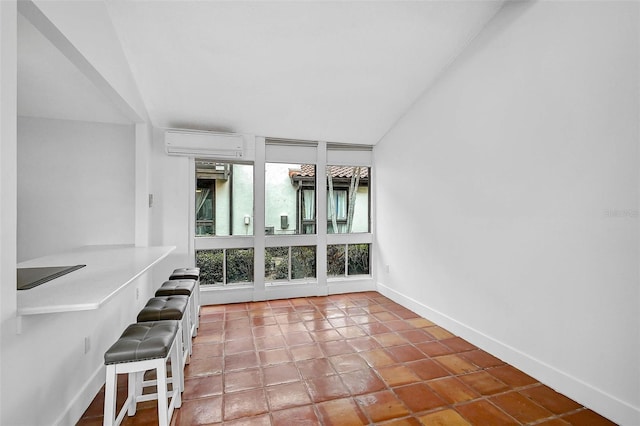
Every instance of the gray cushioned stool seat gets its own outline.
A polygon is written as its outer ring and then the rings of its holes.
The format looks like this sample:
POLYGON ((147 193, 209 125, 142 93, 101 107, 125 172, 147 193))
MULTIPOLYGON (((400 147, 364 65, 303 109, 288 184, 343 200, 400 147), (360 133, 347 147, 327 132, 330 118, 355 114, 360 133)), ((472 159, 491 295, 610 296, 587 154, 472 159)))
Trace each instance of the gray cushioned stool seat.
POLYGON ((190 296, 194 290, 196 285, 195 281, 191 279, 185 279, 183 280, 173 280, 165 281, 159 289, 155 293, 156 297, 164 296, 179 295, 190 296))
POLYGON ((185 312, 187 312, 188 296, 178 295, 171 296, 155 297, 149 300, 145 306, 139 313, 137 317, 137 322, 142 322, 164 320, 181 320, 185 312))
POLYGON ((166 358, 175 339, 179 326, 178 321, 157 321, 153 322, 138 323, 129 325, 124 331, 121 336, 105 353, 104 357, 106 365, 119 363, 139 361, 143 360, 161 358, 166 358))
POLYGON ((181 268, 175 269, 172 273, 169 278, 170 280, 179 279, 188 279, 199 280, 200 276, 200 268, 196 267, 189 268, 181 268))

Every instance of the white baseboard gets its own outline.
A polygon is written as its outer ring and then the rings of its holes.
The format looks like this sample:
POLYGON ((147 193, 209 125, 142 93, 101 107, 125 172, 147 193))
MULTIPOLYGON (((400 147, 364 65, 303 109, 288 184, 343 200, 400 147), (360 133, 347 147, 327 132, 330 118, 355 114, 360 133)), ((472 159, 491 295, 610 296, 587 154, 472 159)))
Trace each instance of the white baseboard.
POLYGON ((403 294, 380 283, 377 283, 377 290, 385 296, 444 328, 528 374, 541 382, 572 399, 621 425, 636 426, 640 425, 640 407, 636 407, 587 383, 529 355, 478 330, 403 294))
POLYGON ((59 426, 75 425, 80 419, 95 397, 98 392, 105 383, 105 368, 102 364, 91 376, 89 379, 67 406, 59 418, 54 423, 54 425, 59 426))

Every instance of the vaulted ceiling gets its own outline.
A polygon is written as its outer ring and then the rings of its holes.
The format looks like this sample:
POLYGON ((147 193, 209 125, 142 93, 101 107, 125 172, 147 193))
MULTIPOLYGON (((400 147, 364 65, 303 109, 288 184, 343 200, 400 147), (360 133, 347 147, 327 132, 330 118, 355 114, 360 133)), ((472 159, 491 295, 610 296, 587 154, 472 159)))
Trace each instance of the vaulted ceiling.
MULTIPOLYGON (((432 84, 500 8, 502 1, 184 1, 106 1, 108 13, 152 123, 159 128, 174 127, 248 133, 272 137, 370 144, 375 144, 432 84)), ((69 68, 70 63, 23 19, 19 23, 19 114, 92 121, 123 122, 123 117, 105 97, 84 84, 91 84, 69 68)))

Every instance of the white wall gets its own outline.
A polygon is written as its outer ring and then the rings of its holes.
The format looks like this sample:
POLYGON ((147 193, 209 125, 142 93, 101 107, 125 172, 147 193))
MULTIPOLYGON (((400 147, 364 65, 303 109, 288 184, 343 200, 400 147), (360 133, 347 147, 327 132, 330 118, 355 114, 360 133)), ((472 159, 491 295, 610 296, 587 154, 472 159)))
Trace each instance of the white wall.
POLYGON ((515 2, 506 6, 449 69, 375 148, 378 278, 380 290, 620 424, 640 425, 638 175, 639 61, 638 2, 515 2))
MULTIPOLYGON (((0 283, 14 283, 16 279, 16 263, 17 181, 17 128, 17 8, 16 1, 2 1, 0 5, 0 237, 0 283)), ((17 291, 15 286, 0 285, 0 348, 4 343, 4 336, 15 328, 16 296, 17 291)), ((0 414, 5 411, 5 397, 10 390, 5 388, 5 374, 12 367, 5 362, 6 357, 0 350, 0 414)))
POLYGON ((20 117, 18 121, 18 262, 84 245, 99 244, 134 244, 134 209, 135 185, 134 165, 135 157, 135 131, 133 125, 122 125, 20 117))
MULTIPOLYGON (((24 260, 86 244, 132 244, 134 240, 134 158, 135 142, 134 127, 130 126, 18 117, 18 251, 24 260)), ((2 339, 2 424, 30 425, 72 424, 79 418, 104 382, 103 355, 127 324, 135 320, 135 315, 157 286, 148 273, 144 274, 101 308, 93 311, 28 316, 22 317, 19 330, 15 321, 4 321, 2 339), (85 337, 89 337, 91 349, 85 354, 85 337)))

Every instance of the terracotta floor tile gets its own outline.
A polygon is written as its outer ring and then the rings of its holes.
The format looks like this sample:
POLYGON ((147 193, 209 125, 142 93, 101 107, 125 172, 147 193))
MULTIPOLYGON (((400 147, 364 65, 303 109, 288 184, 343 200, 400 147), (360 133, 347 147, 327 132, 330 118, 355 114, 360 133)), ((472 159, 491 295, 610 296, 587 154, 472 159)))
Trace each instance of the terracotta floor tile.
POLYGON ((406 406, 397 398, 393 392, 387 390, 364 395, 355 397, 355 400, 366 415, 375 423, 395 418, 396 417, 402 417, 410 414, 406 406))
POLYGON ((533 384, 538 382, 536 380, 517 369, 511 366, 506 365, 504 366, 488 369, 486 371, 508 385, 512 387, 519 387, 533 384))
POLYGON ((517 421, 489 402, 485 400, 480 400, 456 406, 456 410, 474 425, 488 425, 497 426, 520 425, 517 421))
POLYGON ((365 425, 369 424, 369 422, 355 402, 349 398, 344 398, 321 403, 317 405, 319 411, 321 415, 321 424, 328 426, 350 426, 365 425))
POLYGON ((234 319, 226 321, 225 322, 225 330, 230 331, 228 330, 239 329, 250 329, 251 325, 250 320, 247 318, 242 318, 238 319, 234 319))
POLYGON ((357 308, 362 312, 358 314, 352 314, 350 308, 347 312, 350 319, 356 324, 365 329, 365 326, 370 325, 382 325, 374 316, 367 313, 362 308, 357 308))
POLYGON ((311 334, 313 339, 317 342, 331 341, 338 340, 342 340, 343 338, 341 334, 334 330, 321 330, 319 331, 312 331, 311 334))
POLYGON ((455 374, 463 374, 468 373, 479 370, 479 367, 465 360, 459 356, 455 354, 445 355, 433 358, 437 362, 443 366, 447 370, 455 374))
POLYGON ((545 419, 554 415, 549 411, 518 392, 509 392, 509 393, 498 395, 491 398, 489 400, 507 413, 516 419, 522 422, 531 422, 545 419))
POLYGON ((406 339, 411 343, 415 344, 424 342, 433 341, 434 337, 430 335, 422 330, 418 329, 409 329, 396 332, 406 339))
POLYGON ((205 375, 209 375, 220 374, 223 368, 223 357, 210 357, 212 358, 191 359, 191 363, 187 365, 184 372, 185 377, 192 377, 205 375))
POLYGON ((336 372, 333 367, 330 361, 326 358, 316 358, 318 359, 313 359, 296 362, 296 366, 297 366, 303 378, 308 379, 316 377, 331 375, 336 374, 336 372))
POLYGON ((388 312, 382 312, 374 313, 373 315, 381 322, 386 322, 391 323, 394 321, 399 319, 400 318, 390 312, 386 311, 388 312))
POLYGON ((500 366, 505 364, 503 361, 491 355, 484 351, 477 349, 478 350, 467 351, 469 352, 460 353, 460 356, 465 359, 482 368, 487 368, 500 366))
POLYGON ((292 425, 301 426, 316 426, 320 424, 320 422, 312 405, 307 405, 309 406, 296 407, 278 411, 272 412, 273 426, 288 426, 292 425))
POLYGON ((407 339, 398 334, 394 332, 395 333, 388 333, 376 335, 375 338, 380 344, 383 347, 401 346, 410 343, 407 339))
POLYGON ((467 422, 459 413, 452 409, 447 409, 424 415, 419 417, 419 419, 423 425, 430 426, 471 426, 471 423, 467 422))
POLYGON ((423 328, 432 326, 436 325, 434 323, 424 318, 414 318, 410 319, 407 319, 406 322, 410 324, 416 328, 423 328))
POLYGON ((418 343, 414 344, 418 349, 427 355, 431 357, 439 356, 443 355, 452 354, 453 352, 451 349, 443 345, 437 341, 428 342, 418 343))
POLYGON ((294 382, 285 384, 271 386, 266 388, 268 402, 270 409, 275 411, 287 408, 296 407, 307 405, 312 402, 307 392, 305 385, 301 382, 294 382))
POLYGON ((394 419, 380 423, 380 426, 420 426, 421 422, 414 417, 404 417, 406 418, 394 419))
POLYGON ((272 349, 259 352, 260 362, 262 366, 269 365, 278 364, 292 361, 291 357, 286 349, 280 348, 276 349, 272 349))
POLYGON ((185 388, 182 397, 183 401, 185 400, 208 397, 222 394, 223 387, 222 384, 222 374, 217 374, 219 375, 196 377, 197 378, 185 378, 185 388))
POLYGON ((253 369, 239 370, 226 372, 223 374, 224 378, 224 389, 225 393, 241 391, 252 389, 261 388, 262 386, 262 378, 260 369, 255 368, 253 369))
POLYGON ((357 352, 373 350, 382 347, 374 337, 366 336, 368 337, 363 337, 351 339, 347 340, 347 343, 357 352))
POLYGON ((406 364, 409 368, 417 374, 421 379, 425 380, 429 380, 442 377, 450 376, 452 374, 442 367, 442 366, 431 359, 424 359, 412 362, 406 364))
POLYGON ((392 365, 397 363, 385 349, 380 348, 373 350, 359 353, 362 358, 366 361, 369 366, 376 368, 392 365))
POLYGON ((396 346, 388 347, 387 350, 390 355, 399 362, 407 362, 420 360, 425 358, 424 354, 412 345, 403 345, 401 346, 396 346))
POLYGON ((603 426, 615 426, 615 423, 596 413, 591 410, 586 409, 581 411, 561 417, 562 419, 567 421, 573 425, 603 426))
POLYGON ((456 353, 470 351, 478 348, 465 340, 459 337, 451 337, 453 338, 443 339, 439 342, 450 348, 456 353))
POLYGON ((341 375, 344 385, 348 388, 352 395, 358 395, 378 391, 383 389, 386 387, 384 382, 371 370, 359 370, 341 375))
MULTIPOLYGON (((183 406, 175 412, 170 426, 188 426, 202 424, 223 426, 322 425, 377 425, 381 426, 533 424, 537 426, 608 425, 612 423, 479 348, 376 292, 357 293, 202 307, 200 327, 190 365, 186 367, 183 406)), ((157 402, 148 401, 139 404, 136 416, 124 419, 123 426, 145 426, 157 423, 157 402)), ((77 424, 82 426, 102 424, 104 389, 98 393, 77 424)), ((126 395, 126 375, 118 377, 118 401, 121 405, 126 395)), ((145 374, 151 380, 154 374, 145 374)))
POLYGON ((419 382, 420 378, 410 369, 403 365, 396 365, 394 366, 384 367, 377 369, 378 373, 388 385, 392 387, 404 385, 412 383, 419 382))
POLYGON ((192 359, 197 359, 214 357, 218 357, 223 355, 223 349, 224 345, 221 343, 204 343, 202 344, 194 344, 193 347, 192 359))
POLYGON ((228 344, 231 341, 243 339, 249 339, 252 343, 253 336, 252 332, 251 327, 246 328, 240 328, 227 330, 225 334, 225 339, 228 344))
POLYGON ((194 338, 193 342, 194 344, 213 343, 220 343, 224 342, 223 331, 209 332, 200 332, 199 330, 198 336, 194 338))
POLYGON ((348 326, 344 327, 336 328, 336 331, 345 338, 347 339, 366 336, 367 334, 359 327, 354 325, 352 326, 348 326))
POLYGON ((224 357, 224 367, 225 371, 258 367, 260 364, 257 352, 243 352, 241 353, 228 355, 224 357))
POLYGON ((254 345, 253 338, 241 338, 243 339, 231 340, 225 341, 225 345, 224 349, 227 356, 231 354, 250 351, 255 351, 255 347, 254 345))
POLYGON ((338 340, 340 341, 323 342, 319 342, 319 345, 323 353, 327 356, 332 356, 349 353, 354 353, 356 350, 345 340, 338 340))
POLYGON ((287 345, 291 346, 302 345, 306 345, 314 343, 314 341, 309 332, 305 331, 303 332, 296 332, 284 334, 284 338, 287 345))
POLYGON ((547 420, 540 423, 536 423, 536 426, 568 426, 572 425, 568 422, 562 419, 558 418, 555 419, 547 420))
POLYGON ((283 334, 282 333, 279 326, 274 324, 274 325, 259 326, 252 329, 254 337, 269 337, 279 335, 283 334))
POLYGON ((561 414, 576 410, 582 407, 581 405, 574 401, 546 386, 541 385, 525 389, 520 391, 520 393, 549 410, 555 414, 561 414))
POLYGON ((360 324, 361 329, 366 333, 370 335, 382 334, 391 332, 390 328, 385 325, 385 324, 377 322, 374 323, 360 324))
POLYGON ((264 414, 260 415, 246 418, 241 418, 234 420, 224 422, 224 426, 271 426, 271 419, 269 414, 264 414))
POLYGON ((181 408, 174 412, 174 416, 178 424, 185 425, 201 425, 214 423, 218 423, 222 421, 222 404, 223 398, 221 395, 210 397, 183 401, 181 408))
POLYGON ((385 325, 386 326, 393 331, 399 332, 400 331, 405 331, 414 329, 414 327, 410 324, 403 320, 397 319, 396 320, 384 321, 382 321, 385 325))
POLYGON ((438 379, 427 382, 427 385, 446 401, 451 404, 472 400, 479 397, 478 393, 455 378, 451 377, 438 379))
POLYGON ((446 330, 438 326, 431 326, 433 327, 429 327, 422 329, 425 331, 436 338, 440 340, 455 337, 453 334, 446 330))
POLYGON ((330 376, 322 376, 309 379, 306 382, 309 393, 314 402, 319 402, 346 397, 350 395, 349 391, 346 386, 342 383, 342 379, 337 375, 330 376))
POLYGON ((283 348, 285 345, 284 337, 281 335, 272 336, 257 338, 255 338, 255 345, 258 350, 273 349, 283 348))
POLYGON ((485 371, 481 371, 473 373, 459 376, 458 378, 464 383, 478 392, 483 395, 490 395, 505 391, 509 389, 507 385, 485 371))
POLYGON ((318 343, 312 343, 314 344, 309 344, 294 346, 289 349, 291 353, 292 357, 294 361, 300 361, 310 359, 315 359, 323 357, 323 353, 318 343))
POLYGON ((275 325, 276 321, 274 317, 272 316, 252 316, 251 320, 250 320, 252 328, 253 327, 271 325, 275 325))
POLYGON ((430 410, 442 406, 446 405, 446 402, 436 394, 424 383, 418 383, 394 388, 394 391, 400 399, 412 412, 417 413, 430 410))
POLYGON ((301 379, 298 369, 293 363, 289 363, 285 364, 279 364, 262 368, 264 386, 268 386, 298 381, 302 380, 301 379))
POLYGON ((231 420, 243 417, 249 417, 254 416, 268 412, 268 408, 264 390, 262 388, 253 390, 228 394, 223 396, 224 420, 231 420))
POLYGON ((346 317, 339 317, 337 318, 328 318, 329 323, 336 329, 338 328, 354 326, 355 324, 350 318, 346 317))

